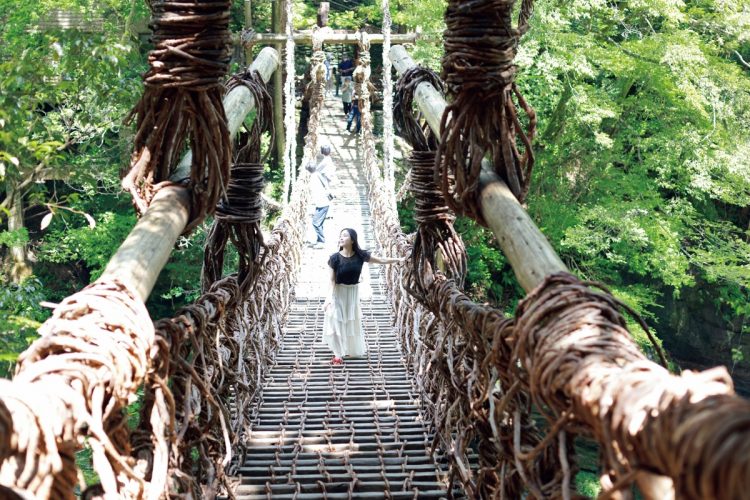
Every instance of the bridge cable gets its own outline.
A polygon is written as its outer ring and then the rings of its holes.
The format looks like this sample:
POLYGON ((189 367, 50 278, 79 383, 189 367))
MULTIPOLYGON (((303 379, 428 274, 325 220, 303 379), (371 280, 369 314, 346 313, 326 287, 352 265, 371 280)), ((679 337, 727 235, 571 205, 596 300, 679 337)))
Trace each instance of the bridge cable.
POLYGON ((382 0, 383 21, 382 25, 383 41, 382 51, 383 55, 383 74, 382 78, 383 84, 383 149, 384 177, 387 189, 389 193, 394 193, 393 198, 393 202, 395 206, 394 150, 393 123, 393 96, 392 73, 392 64, 389 55, 391 44, 391 17, 389 0, 382 0))
POLYGON ((286 19, 285 30, 286 34, 285 55, 285 65, 286 77, 284 85, 285 107, 285 115, 284 120, 286 136, 285 140, 284 169, 283 202, 288 202, 291 195, 290 188, 296 177, 296 124, 295 69, 294 61, 295 51, 295 45, 293 37, 293 1, 286 1, 286 19))

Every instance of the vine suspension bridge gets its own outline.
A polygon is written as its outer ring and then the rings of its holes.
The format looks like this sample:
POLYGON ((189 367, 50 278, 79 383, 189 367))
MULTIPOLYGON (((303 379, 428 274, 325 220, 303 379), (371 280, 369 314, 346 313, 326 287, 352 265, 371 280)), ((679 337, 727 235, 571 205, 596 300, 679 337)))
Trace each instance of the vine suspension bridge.
POLYGON ((310 176, 295 162, 294 37, 289 23, 285 34, 286 104, 286 157, 283 210, 270 233, 262 232, 263 134, 273 134, 273 107, 265 83, 281 71, 278 51, 264 47, 249 68, 223 84, 229 61, 228 2, 164 2, 151 4, 154 45, 143 98, 132 113, 137 128, 131 169, 122 180, 141 217, 96 283, 62 301, 40 331, 41 337, 20 358, 14 379, 0 381, 0 497, 5 498, 259 498, 576 498, 574 479, 579 467, 574 442, 579 435, 597 444, 603 498, 633 498, 636 486, 643 498, 740 499, 750 488, 750 403, 736 395, 725 368, 671 375, 658 348, 653 362, 635 346, 622 315, 629 311, 601 285, 573 277, 523 208, 533 162, 534 113, 514 84, 513 56, 531 15, 532 1, 524 0, 511 27, 514 2, 464 2, 448 1, 443 78, 415 64, 403 46, 390 46, 389 16, 384 16, 384 126, 382 159, 377 147, 370 104, 370 40, 366 33, 344 36, 358 42, 359 61, 353 76, 363 121, 360 135, 344 131, 338 103, 326 97, 324 43, 342 41, 325 29, 313 30, 310 81, 302 98, 309 114, 301 166, 311 162, 322 143, 331 143, 340 178, 331 219, 324 225, 331 243, 343 226, 362 230, 364 245, 384 255, 409 257, 402 265, 369 268, 361 287, 367 355, 334 366, 321 342, 327 257, 336 247, 306 248, 310 176), (511 318, 489 305, 474 303, 462 290, 467 257, 461 236, 452 228, 456 213, 472 217, 493 232, 527 295, 511 318), (153 322, 144 304, 178 237, 196 227, 208 215, 215 216, 206 243, 201 297, 172 317, 153 322), (409 144, 409 173, 397 193, 393 168, 393 130, 409 144), (488 78, 497 85, 490 97, 478 100, 471 81, 472 58, 486 59, 488 78), (395 202, 408 189, 415 198, 416 233, 402 233, 395 202), (74 454, 87 443, 100 483, 82 485, 74 454), (234 245, 239 256, 236 273, 223 273, 227 243, 234 245), (139 425, 129 426, 124 409, 139 400, 139 425), (390 63, 400 76, 391 104, 390 63), (465 46, 478 29, 484 34, 465 46))

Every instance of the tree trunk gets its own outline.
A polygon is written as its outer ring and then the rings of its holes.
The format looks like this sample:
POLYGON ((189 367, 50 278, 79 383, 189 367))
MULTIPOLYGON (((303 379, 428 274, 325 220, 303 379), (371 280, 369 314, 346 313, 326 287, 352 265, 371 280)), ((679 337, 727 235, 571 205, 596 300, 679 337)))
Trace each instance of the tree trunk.
MULTIPOLYGON (((12 282, 17 283, 21 282, 32 274, 32 269, 29 264, 27 257, 27 251, 26 242, 18 244, 14 244, 10 246, 10 272, 9 276, 12 282)), ((23 208, 23 199, 20 191, 8 185, 7 190, 7 196, 10 201, 8 208, 9 212, 8 223, 8 231, 13 232, 24 228, 23 208)))
POLYGON ((567 110, 567 106, 572 96, 572 88, 568 85, 566 85, 551 116, 548 121, 548 124, 541 139, 542 148, 543 146, 552 142, 560 135, 564 128, 565 122, 565 115, 567 110))

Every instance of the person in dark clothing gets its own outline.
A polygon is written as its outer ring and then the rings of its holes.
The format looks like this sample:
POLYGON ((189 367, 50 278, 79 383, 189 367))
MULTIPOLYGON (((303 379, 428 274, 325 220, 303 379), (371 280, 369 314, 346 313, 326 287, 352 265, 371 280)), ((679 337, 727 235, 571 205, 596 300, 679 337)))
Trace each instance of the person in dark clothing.
POLYGON ((346 77, 352 77, 355 67, 354 63, 349 55, 344 55, 343 59, 338 66, 339 74, 342 80, 346 77))
POLYGON ((350 130, 352 122, 356 120, 356 133, 359 134, 361 129, 361 114, 359 106, 359 99, 353 99, 347 120, 346 131, 352 131, 350 130))
POLYGON ((359 247, 356 230, 347 228, 341 231, 339 241, 339 251, 329 257, 331 291, 323 306, 325 312, 323 340, 333 352, 332 364, 341 364, 346 356, 360 357, 366 353, 366 345, 362 326, 359 299, 359 284, 362 268, 365 262, 380 264, 390 264, 404 262, 407 257, 397 258, 379 257, 359 247))

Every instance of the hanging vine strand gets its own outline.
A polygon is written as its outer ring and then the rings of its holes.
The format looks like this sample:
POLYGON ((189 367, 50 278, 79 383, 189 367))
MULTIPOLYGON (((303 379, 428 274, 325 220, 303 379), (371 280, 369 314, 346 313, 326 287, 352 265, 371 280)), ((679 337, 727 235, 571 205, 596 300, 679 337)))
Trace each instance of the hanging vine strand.
POLYGON ((414 217, 419 226, 414 241, 412 259, 414 274, 406 280, 414 284, 410 287, 419 296, 425 295, 430 284, 426 280, 440 269, 461 288, 466 272, 467 261, 463 241, 453 228, 454 214, 446 205, 443 197, 435 182, 434 170, 437 142, 426 124, 419 122, 413 112, 414 103, 413 99, 417 86, 423 82, 428 82, 441 89, 442 85, 436 73, 418 66, 404 73, 397 84, 397 92, 394 115, 400 134, 414 147, 409 157, 411 190, 414 198, 414 217))
POLYGON ((391 22, 390 5, 389 0, 382 0, 382 4, 383 20, 382 24, 383 42, 382 52, 383 68, 383 74, 382 78, 383 84, 383 153, 384 175, 388 192, 394 194, 394 199, 393 203, 395 204, 395 182, 394 159, 393 114, 393 99, 392 66, 389 55, 391 44, 391 22))
POLYGON ((289 192, 289 187, 294 181, 296 177, 296 152, 297 148, 296 139, 296 119, 295 74, 294 58, 295 54, 295 44, 293 38, 293 21, 294 17, 293 2, 287 0, 286 5, 286 21, 285 30, 286 34, 285 55, 285 62, 286 78, 284 86, 284 108, 285 112, 284 123, 286 134, 284 160, 284 169, 285 173, 284 188, 284 201, 289 201, 285 194, 289 192))
POLYGON ((144 75, 145 92, 128 119, 136 119, 135 144, 129 170, 122 180, 123 188, 130 192, 137 211, 142 214, 148 207, 156 191, 166 183, 177 182, 186 184, 191 190, 191 208, 190 221, 184 232, 189 232, 213 211, 228 182, 231 157, 231 144, 223 106, 221 80, 227 73, 230 56, 228 48, 230 43, 229 18, 230 0, 195 0, 186 2, 182 0, 149 1, 152 13, 151 26, 153 30, 152 41, 155 47, 149 54, 149 71, 144 75), (189 146, 192 152, 189 178, 173 179, 178 162, 189 146))
POLYGON ((523 99, 514 81, 516 68, 513 64, 520 36, 527 31, 533 0, 523 0, 520 11, 518 25, 515 29, 511 20, 515 0, 451 0, 446 11, 445 51, 442 73, 450 102, 443 115, 441 125, 441 142, 438 152, 437 164, 441 187, 450 207, 458 213, 467 215, 484 224, 478 205, 478 188, 483 159, 488 158, 493 168, 519 201, 523 202, 527 193, 534 160, 532 145, 536 124, 536 113, 523 99), (526 133, 513 101, 513 97, 526 115, 526 133))
MULTIPOLYGON (((265 245, 248 293, 244 293, 236 277, 232 276, 216 281, 198 300, 175 317, 157 322, 158 351, 153 353, 154 367, 150 372, 136 433, 132 437, 134 454, 147 472, 146 478, 153 482, 153 491, 159 491, 160 480, 171 477, 173 484, 166 484, 172 496, 213 496, 223 488, 230 493, 230 475, 236 473, 235 467, 243 462, 244 449, 243 438, 250 431, 251 405, 257 407, 258 397, 267 368, 271 365, 281 338, 281 332, 293 293, 305 232, 309 199, 309 176, 304 176, 294 185, 291 198, 265 245)), ((316 79, 305 151, 308 159, 316 149, 322 101, 321 79, 316 79)))

